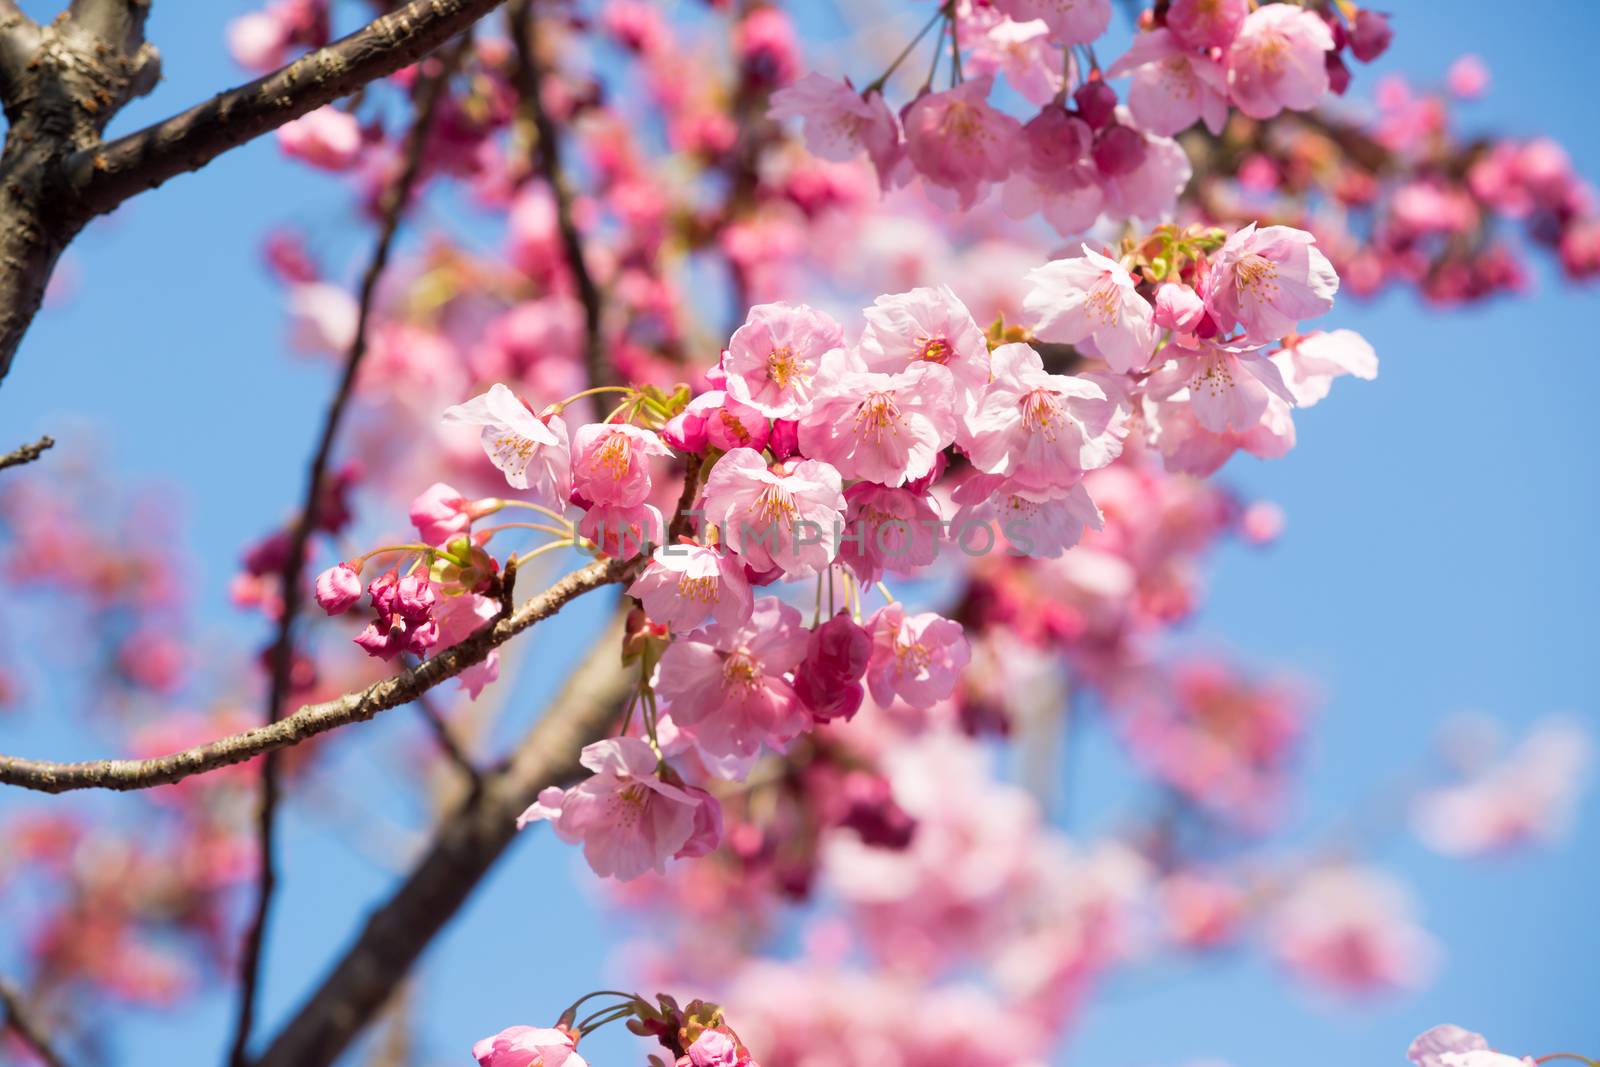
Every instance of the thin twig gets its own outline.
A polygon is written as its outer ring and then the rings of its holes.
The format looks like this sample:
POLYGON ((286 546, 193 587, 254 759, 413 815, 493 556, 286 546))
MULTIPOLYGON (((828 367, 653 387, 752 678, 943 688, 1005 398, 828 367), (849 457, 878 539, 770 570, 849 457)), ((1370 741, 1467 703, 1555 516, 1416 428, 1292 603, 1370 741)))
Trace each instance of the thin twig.
POLYGON ((53 447, 56 443, 52 437, 44 435, 36 442, 20 446, 11 452, 0 457, 0 469, 23 465, 37 460, 43 452, 53 447))
MULTIPOLYGON (((555 207, 557 223, 567 267, 573 279, 584 314, 584 363, 590 388, 614 384, 610 365, 605 356, 602 332, 603 305, 601 292, 586 262, 583 239, 576 224, 573 208, 574 195, 563 169, 561 131, 544 106, 541 89, 551 75, 539 55, 536 19, 531 16, 531 0, 514 0, 506 9, 507 28, 514 45, 513 82, 526 118, 533 126, 537 141, 533 153, 535 168, 550 188, 555 207)), ((602 415, 600 398, 590 399, 597 420, 602 415)))
POLYGON ((475 785, 481 781, 479 769, 457 739, 450 725, 441 713, 426 696, 419 696, 415 703, 440 749, 450 761, 459 770, 475 785))
MULTIPOLYGON (((339 429, 349 405, 364 356, 377 285, 387 265, 401 221, 423 169, 423 156, 434 115, 459 54, 461 45, 418 85, 415 117, 404 145, 402 171, 383 200, 378 238, 360 286, 356 330, 345 359, 342 375, 325 417, 321 436, 311 464, 305 496, 291 539, 281 575, 282 610, 271 658, 271 678, 266 717, 269 726, 280 718, 290 685, 294 657, 293 630, 303 599, 302 578, 306 550, 318 520, 326 475, 339 429)), ((279 754, 275 749, 263 760, 258 834, 260 847, 257 906, 247 934, 241 964, 242 978, 238 1012, 229 1060, 232 1067, 247 1067, 247 1046, 252 1029, 267 925, 277 880, 275 840, 276 809, 279 797, 279 754)))
POLYGON ((49 1067, 66 1067, 67 1062, 53 1047, 42 1025, 26 1002, 20 990, 7 979, 0 979, 0 1032, 8 1027, 49 1067))

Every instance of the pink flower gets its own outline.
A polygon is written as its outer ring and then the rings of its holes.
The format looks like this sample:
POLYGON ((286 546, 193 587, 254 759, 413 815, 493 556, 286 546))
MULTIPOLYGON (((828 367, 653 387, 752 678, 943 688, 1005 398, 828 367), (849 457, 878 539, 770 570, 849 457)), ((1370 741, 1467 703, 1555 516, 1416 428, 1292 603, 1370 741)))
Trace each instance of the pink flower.
POLYGON ((859 482, 844 492, 847 508, 844 531, 841 535, 838 558, 864 585, 879 581, 886 571, 905 573, 932 564, 938 553, 937 533, 941 528, 939 515, 926 495, 903 488, 889 488, 868 482, 859 482))
POLYGON ((1080 234, 1095 222, 1106 200, 1100 175, 1090 155, 1094 133, 1084 119, 1068 113, 1064 107, 1052 104, 1046 106, 1023 127, 1023 141, 1018 153, 1017 164, 1002 190, 1002 208, 1012 218, 1025 218, 1037 211, 1062 235, 1080 234))
POLYGON ((1447 1024, 1434 1027, 1416 1038, 1408 1048, 1407 1057, 1416 1067, 1531 1067, 1537 1062, 1531 1057, 1519 1058, 1491 1051, 1484 1036, 1457 1026, 1447 1024))
POLYGON ((726 453, 713 468, 705 486, 705 519, 718 525, 724 543, 735 549, 756 572, 779 567, 791 578, 809 577, 826 567, 835 556, 833 541, 845 507, 840 474, 826 463, 813 460, 793 461, 771 471, 759 453, 742 447, 726 453))
POLYGON ((955 502, 964 506, 950 525, 958 544, 979 548, 984 544, 968 531, 974 523, 993 524, 1010 553, 1035 558, 1056 558, 1080 541, 1086 528, 1102 529, 1105 521, 1081 482, 1065 488, 1029 489, 1011 486, 1004 478, 992 475, 978 475, 967 480, 952 494, 955 502))
POLYGON ((620 508, 632 508, 644 502, 652 487, 648 459, 669 456, 671 451, 656 432, 629 424, 594 423, 581 426, 574 437, 573 490, 575 496, 592 504, 609 505, 620 508))
POLYGON ((686 1061, 692 1067, 742 1067, 750 1062, 749 1056, 731 1036, 719 1029, 707 1029, 687 1049, 686 1061))
POLYGON ((1249 13, 1228 49, 1226 59, 1232 101, 1247 117, 1269 119, 1284 109, 1310 110, 1330 91, 1324 54, 1335 48, 1332 34, 1318 13, 1290 4, 1266 4, 1249 13))
POLYGON ((1252 223, 1233 234, 1211 260, 1205 295, 1208 308, 1223 331, 1242 325, 1248 337, 1263 342, 1277 339, 1294 331, 1301 321, 1321 315, 1331 308, 1340 282, 1330 262, 1315 246, 1315 238, 1305 231, 1285 226, 1271 226, 1259 229, 1252 223))
POLYGON ((1375 870, 1339 866, 1310 871, 1294 885, 1269 919, 1269 932, 1277 957, 1296 973, 1317 984, 1345 993, 1376 992, 1419 985, 1436 953, 1432 940, 1412 922, 1410 899, 1400 884, 1375 870))
POLYGON ((302 352, 340 354, 348 350, 356 334, 358 310, 355 300, 340 287, 325 282, 304 282, 291 286, 287 298, 290 321, 290 345, 302 352))
POLYGON ((1166 25, 1186 46, 1200 49, 1217 48, 1226 49, 1232 42, 1249 11, 1248 0, 1173 0, 1167 12, 1166 25))
POLYGON ((722 809, 719 800, 704 788, 684 785, 683 790, 697 802, 692 830, 689 838, 675 854, 674 858, 689 859, 707 855, 716 850, 722 841, 724 825, 722 809))
POLYGON ((802 454, 832 464, 843 477, 867 480, 893 487, 924 477, 933 469, 938 454, 955 439, 954 380, 949 371, 936 363, 916 362, 895 373, 869 373, 857 353, 838 348, 824 357, 821 376, 825 382, 809 410, 799 421, 799 442, 802 454))
POLYGON ((1034 332, 1041 340, 1073 344, 1093 341, 1095 352, 1103 358, 1114 372, 1127 373, 1143 370, 1150 360, 1155 345, 1151 304, 1137 292, 1132 275, 1119 263, 1082 244, 1083 257, 1056 260, 1030 271, 1025 279, 1029 289, 1024 298, 1024 310, 1035 321, 1034 332))
POLYGON ((1190 286, 1180 283, 1166 282, 1157 289, 1153 320, 1156 326, 1184 333, 1194 333, 1200 328, 1206 312, 1204 302, 1190 286))
POLYGON ((327 569, 318 576, 315 583, 315 598, 318 605, 329 615, 343 614, 359 600, 361 593, 361 584, 357 572, 346 563, 339 563, 327 569))
MULTIPOLYGON (((1052 44, 1047 26, 1040 20, 1020 21, 1004 18, 986 29, 971 44, 972 52, 968 61, 970 73, 983 74, 1003 73, 1009 83, 1025 100, 1036 106, 1045 106, 1061 89, 1064 82, 1064 62, 1061 50, 1052 44)), ((962 32, 962 45, 968 44, 967 34, 962 32)))
POLYGON ((1304 408, 1313 406, 1328 394, 1333 378, 1347 374, 1366 380, 1374 380, 1378 371, 1378 359, 1371 345, 1354 330, 1336 330, 1328 332, 1316 332, 1291 339, 1283 349, 1269 357, 1281 373, 1285 384, 1297 406, 1304 408))
POLYGON ((405 651, 422 657, 438 642, 440 629, 433 617, 436 595, 429 580, 423 575, 399 575, 397 571, 389 570, 370 583, 369 593, 378 618, 353 640, 368 654, 387 661, 405 651))
POLYGON ((596 504, 589 507, 580 521, 578 528, 581 535, 596 543, 603 554, 618 558, 626 559, 645 551, 649 545, 662 545, 665 535, 664 519, 659 509, 647 502, 633 505, 596 504))
POLYGON ((538 819, 550 820, 558 837, 570 844, 582 844, 585 858, 597 875, 628 881, 650 870, 665 874, 665 863, 689 843, 702 816, 702 799, 663 779, 658 772, 659 758, 647 741, 625 735, 590 744, 583 749, 579 762, 594 773, 589 779, 565 791, 555 787, 546 788, 518 820, 519 829, 538 819))
POLYGON ((1490 75, 1487 67, 1479 55, 1468 54, 1460 57, 1451 64, 1446 76, 1446 83, 1453 95, 1462 100, 1473 100, 1482 96, 1488 88, 1490 75))
POLYGON ((453 487, 441 482, 435 483, 414 499, 410 506, 409 517, 425 544, 435 546, 441 545, 470 528, 473 518, 466 498, 453 487))
POLYGON ((504 474, 509 485, 518 489, 532 489, 545 502, 559 508, 567 503, 571 481, 569 441, 565 424, 559 415, 552 414, 543 419, 537 416, 506 386, 496 383, 487 392, 446 410, 442 420, 447 424, 461 424, 481 427, 480 443, 492 463, 504 474))
POLYGON ((793 418, 809 407, 823 354, 843 344, 843 329, 830 317, 805 305, 777 303, 752 306, 744 324, 733 335, 722 361, 728 394, 772 418, 793 418))
POLYGON ((995 6, 1013 19, 1024 22, 1042 18, 1053 37, 1060 44, 1086 44, 1094 41, 1104 33, 1110 21, 1111 9, 1110 0, 996 0, 995 6))
POLYGON ((1220 133, 1228 115, 1227 74, 1218 61, 1186 49, 1170 30, 1160 28, 1138 35, 1128 51, 1106 71, 1108 78, 1133 74, 1128 96, 1128 107, 1141 128, 1159 135, 1176 134, 1203 118, 1211 133, 1220 133))
POLYGON ((727 628, 737 628, 749 620, 753 602, 742 561, 728 552, 695 544, 661 545, 645 569, 629 588, 629 594, 640 599, 652 621, 670 626, 674 632, 689 632, 711 622, 727 628))
POLYGON ((810 152, 820 158, 836 162, 846 162, 866 151, 886 189, 903 154, 899 125, 879 92, 871 92, 863 96, 847 84, 811 72, 771 95, 770 116, 777 120, 798 119, 803 122, 806 145, 810 152))
MULTIPOLYGON (((498 616, 499 604, 489 597, 473 593, 460 593, 444 596, 434 615, 439 630, 438 647, 445 648, 453 646, 490 623, 498 616)), ((485 686, 498 678, 498 649, 491 649, 485 658, 457 675, 459 687, 475 700, 485 686)))
POLYGON ((858 351, 871 371, 892 374, 918 362, 937 364, 948 369, 954 379, 961 410, 966 411, 981 395, 988 383, 990 356, 985 336, 967 308, 946 285, 933 288, 917 288, 905 293, 879 296, 863 313, 867 325, 858 351))
POLYGON ((520 1026, 507 1027, 498 1034, 479 1040, 473 1047, 473 1054, 480 1067, 587 1067, 585 1060, 575 1052, 573 1038, 566 1030, 520 1026))
MULTIPOLYGON (((1192 169, 1185 150, 1173 138, 1136 131, 1144 138, 1144 151, 1132 169, 1118 173, 1108 173, 1102 170, 1100 181, 1105 200, 1105 214, 1120 220, 1128 217, 1157 221, 1171 216, 1181 193, 1192 175, 1192 169)), ((1127 129, 1132 119, 1119 108, 1118 117, 1122 128, 1127 129)))
POLYGON ((363 136, 356 116, 326 104, 278 128, 276 135, 280 147, 287 156, 300 159, 318 168, 331 171, 343 171, 353 166, 359 158, 363 136))
POLYGON ((764 743, 779 749, 809 726, 811 718, 784 676, 801 662, 806 652, 807 634, 801 627, 798 610, 770 596, 756 600, 750 622, 738 628, 714 626, 690 637, 675 640, 663 655, 656 685, 661 697, 671 709, 673 721, 709 756, 739 761, 753 759, 764 743))
POLYGON ((794 692, 818 721, 852 717, 859 708, 865 695, 861 681, 868 667, 873 647, 871 635, 846 613, 842 611, 811 631, 804 658, 795 670, 794 692))
POLYGON ((1186 389, 1166 398, 1144 397, 1142 417, 1148 429, 1151 442, 1161 454, 1167 470, 1205 477, 1215 472, 1239 449, 1265 459, 1280 458, 1294 447, 1296 436, 1290 405, 1276 395, 1269 395, 1267 408, 1259 423, 1243 431, 1211 431, 1200 425, 1186 389))
POLYGON ((913 707, 924 710, 953 694, 961 672, 970 660, 970 649, 960 624, 931 612, 908 617, 899 603, 891 603, 878 611, 868 623, 873 639, 872 657, 867 673, 867 683, 875 702, 885 707, 891 706, 897 696, 913 707))
POLYGON ((282 66, 286 58, 290 40, 290 29, 282 19, 267 11, 246 13, 230 21, 225 30, 229 52, 240 65, 255 72, 265 73, 282 66))
POLYGON ((953 192, 963 210, 976 203, 989 184, 1004 181, 1011 172, 1022 130, 1019 121, 987 104, 993 80, 991 74, 970 79, 952 89, 920 96, 904 112, 908 157, 929 184, 953 192))
POLYGON ((1121 451, 1121 443, 1112 431, 1117 407, 1100 386, 1083 377, 1046 374, 1039 354, 1029 344, 1013 343, 1000 346, 993 353, 995 379, 972 420, 972 440, 964 446, 974 466, 982 472, 1006 476, 1020 490, 1045 490, 1073 485, 1085 471, 1108 465, 1121 451))
POLYGON ((1294 401, 1276 365, 1260 351, 1202 341, 1192 351, 1171 345, 1165 352, 1175 357, 1147 380, 1147 396, 1156 399, 1187 399, 1200 426, 1216 434, 1228 430, 1247 431, 1258 425, 1267 414, 1272 396, 1291 406, 1294 401))

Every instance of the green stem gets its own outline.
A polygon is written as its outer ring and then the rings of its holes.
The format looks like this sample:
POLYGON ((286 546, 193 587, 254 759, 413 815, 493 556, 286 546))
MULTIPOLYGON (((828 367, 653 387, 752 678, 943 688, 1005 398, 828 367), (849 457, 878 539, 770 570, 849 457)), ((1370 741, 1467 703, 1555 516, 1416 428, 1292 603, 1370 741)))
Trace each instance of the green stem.
POLYGON ((888 80, 927 34, 945 15, 942 9, 935 12, 933 16, 895 58, 881 76, 872 82, 861 92, 864 97, 874 92, 881 92, 888 80))

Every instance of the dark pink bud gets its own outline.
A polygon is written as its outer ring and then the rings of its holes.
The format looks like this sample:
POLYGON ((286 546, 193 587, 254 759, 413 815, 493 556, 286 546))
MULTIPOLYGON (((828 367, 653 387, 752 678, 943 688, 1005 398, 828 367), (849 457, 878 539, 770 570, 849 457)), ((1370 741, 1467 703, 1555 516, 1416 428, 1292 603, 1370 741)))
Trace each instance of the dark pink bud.
POLYGON ((725 396, 722 406, 707 414, 705 426, 710 444, 726 452, 741 447, 746 447, 759 451, 766 447, 769 439, 769 423, 766 415, 730 396, 725 396))
POLYGON ((1345 95, 1351 81, 1351 73, 1339 54, 1333 51, 1328 51, 1325 55, 1325 66, 1329 82, 1330 90, 1337 95, 1345 95))
POLYGON ((854 830, 868 846, 891 849, 905 849, 915 835, 916 823, 896 802, 888 782, 879 775, 855 770, 846 776, 841 787, 845 800, 845 813, 839 824, 854 830))
POLYGON ((1144 162, 1148 149, 1148 143, 1142 134, 1126 126, 1114 125, 1102 131, 1096 139, 1093 151, 1093 158, 1099 170, 1107 176, 1116 176, 1130 173, 1135 170, 1144 162))
POLYGON ((315 581, 315 598, 318 605, 329 615, 343 614, 358 601, 362 592, 360 579, 355 570, 347 563, 339 563, 321 573, 315 581))
POLYGON ((694 815, 693 830, 688 840, 674 855, 678 859, 698 858, 715 850, 721 842, 723 833, 723 819, 721 806, 717 798, 702 788, 690 786, 682 786, 685 792, 694 797, 698 803, 694 815))
POLYGON ((1371 62, 1383 54, 1389 46, 1393 33, 1386 16, 1370 10, 1363 9, 1359 11, 1347 35, 1351 53, 1362 62, 1371 62))
POLYGON ((1087 82, 1078 88, 1073 95, 1080 116, 1092 128, 1099 129, 1111 121, 1114 116, 1117 99, 1115 91, 1103 81, 1096 79, 1087 82))
POLYGON ((823 721, 852 717, 861 705, 864 695, 860 680, 865 673, 871 656, 872 644, 870 635, 845 612, 841 612, 811 632, 805 657, 795 672, 795 692, 816 718, 823 721))
POLYGON ((1068 113, 1065 108, 1058 105, 1047 105, 1024 126, 1024 136, 1031 164, 1037 171, 1068 167, 1079 162, 1088 154, 1093 136, 1088 124, 1082 119, 1068 113))
POLYGON ((424 542, 429 545, 440 545, 469 529, 472 520, 467 499, 452 486, 441 482, 435 483, 416 497, 410 505, 409 517, 424 542))
POLYGON ((776 460, 782 462, 798 454, 798 422, 794 420, 775 420, 772 425, 767 446, 776 460))

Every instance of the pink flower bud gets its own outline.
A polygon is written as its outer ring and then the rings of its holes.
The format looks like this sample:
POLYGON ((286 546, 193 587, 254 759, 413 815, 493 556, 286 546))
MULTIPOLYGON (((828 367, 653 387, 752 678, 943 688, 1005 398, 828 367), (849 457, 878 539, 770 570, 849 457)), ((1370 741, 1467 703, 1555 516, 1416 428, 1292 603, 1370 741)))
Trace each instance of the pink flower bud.
POLYGON ((1194 290, 1186 284, 1168 282, 1160 286, 1156 294, 1154 320, 1159 327, 1192 333, 1205 315, 1204 303, 1194 290))
POLYGON ((1098 79, 1087 82, 1078 88, 1073 95, 1080 117, 1093 128, 1099 129, 1111 121, 1114 115, 1117 99, 1115 91, 1103 81, 1098 79))
POLYGON ((681 848, 674 854, 674 858, 683 859, 697 858, 708 854, 715 850, 721 842, 723 829, 723 819, 721 806, 717 798, 702 788, 684 785, 683 790, 698 802, 694 814, 693 829, 689 838, 681 848))
POLYGON ((1371 62, 1383 54, 1389 46, 1393 33, 1385 15, 1363 8, 1357 14, 1353 24, 1347 34, 1350 50, 1360 62, 1371 62))
POLYGON ((1344 95, 1349 87, 1352 77, 1348 67, 1337 51, 1330 51, 1325 53, 1324 63, 1327 74, 1330 90, 1337 95, 1344 95))
POLYGON ((1148 151, 1148 143, 1144 135, 1128 126, 1112 125, 1100 132, 1091 151, 1096 165, 1102 173, 1108 176, 1117 176, 1131 173, 1139 168, 1144 161, 1148 151))
POLYGON ((795 672, 795 692, 816 718, 823 721, 852 717, 860 707, 865 694, 861 681, 872 655, 872 637, 844 611, 813 630, 808 641, 805 657, 795 672))
POLYGON ((409 516, 424 542, 430 545, 440 545, 469 529, 472 520, 467 501, 461 493, 449 484, 435 483, 414 499, 410 505, 409 516))
POLYGON ((339 563, 327 569, 318 576, 315 583, 315 598, 318 605, 329 615, 343 614, 358 601, 362 590, 359 576, 348 563, 339 563))
POLYGON ((779 419, 773 422, 766 446, 777 461, 782 462, 798 454, 799 450, 798 435, 798 424, 797 420, 779 419))

